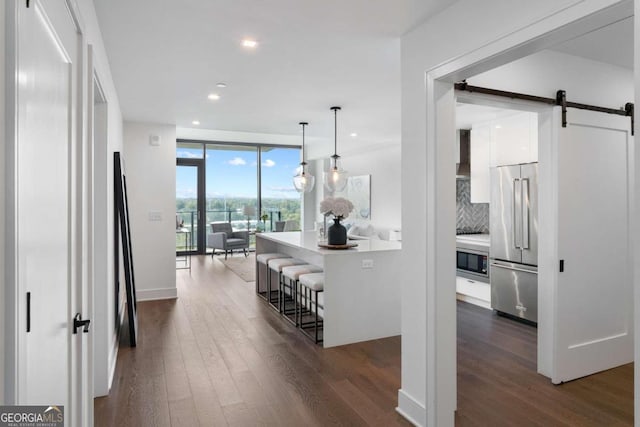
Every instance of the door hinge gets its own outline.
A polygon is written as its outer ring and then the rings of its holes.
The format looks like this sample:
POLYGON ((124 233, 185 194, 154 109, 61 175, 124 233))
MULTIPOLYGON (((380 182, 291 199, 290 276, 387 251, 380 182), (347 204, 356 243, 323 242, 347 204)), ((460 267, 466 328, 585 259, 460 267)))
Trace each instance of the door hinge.
POLYGON ((564 272, 564 260, 560 260, 559 263, 559 272, 564 272))

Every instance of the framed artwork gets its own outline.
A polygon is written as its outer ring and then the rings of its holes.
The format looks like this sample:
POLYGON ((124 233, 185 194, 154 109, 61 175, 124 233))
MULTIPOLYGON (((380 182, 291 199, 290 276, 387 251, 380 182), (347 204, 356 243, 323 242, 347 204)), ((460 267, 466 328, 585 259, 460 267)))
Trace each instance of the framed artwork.
POLYGON ((371 175, 361 175, 359 176, 352 176, 348 177, 346 188, 343 191, 334 193, 334 197, 344 197, 352 202, 354 206, 354 210, 349 219, 352 217, 357 220, 371 220, 371 175))

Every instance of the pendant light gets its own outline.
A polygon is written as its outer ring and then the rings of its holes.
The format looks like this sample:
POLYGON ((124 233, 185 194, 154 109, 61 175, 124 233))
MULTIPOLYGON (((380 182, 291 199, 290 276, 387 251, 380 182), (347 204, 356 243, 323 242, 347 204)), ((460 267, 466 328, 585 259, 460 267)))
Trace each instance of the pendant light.
POLYGON ((324 184, 325 188, 330 192, 342 191, 346 187, 348 174, 347 171, 343 170, 340 164, 340 157, 337 153, 337 111, 341 109, 341 107, 335 106, 330 108, 334 111, 334 153, 331 157, 329 169, 323 172, 324 184))
POLYGON ((302 122, 298 123, 302 126, 303 141, 302 144, 302 160, 298 173, 294 176, 293 180, 294 186, 297 191, 301 193, 306 193, 311 192, 313 188, 315 183, 315 177, 312 175, 307 173, 305 169, 307 164, 305 160, 305 127, 309 124, 306 122, 302 122))

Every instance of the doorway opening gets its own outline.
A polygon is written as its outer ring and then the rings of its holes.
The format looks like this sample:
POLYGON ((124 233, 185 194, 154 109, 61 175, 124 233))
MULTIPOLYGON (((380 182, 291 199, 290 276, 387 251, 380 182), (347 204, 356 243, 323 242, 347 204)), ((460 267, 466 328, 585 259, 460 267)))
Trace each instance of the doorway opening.
MULTIPOLYGON (((110 225, 114 220, 108 215, 113 212, 109 207, 109 195, 114 193, 109 188, 111 174, 108 171, 108 103, 98 76, 94 70, 91 86, 93 101, 90 111, 89 124, 90 132, 89 155, 92 159, 89 163, 93 169, 88 172, 92 196, 89 209, 91 246, 93 255, 90 259, 92 274, 89 301, 92 318, 96 320, 93 326, 94 333, 90 336, 93 350, 93 375, 88 375, 92 381, 93 397, 108 395, 111 380, 111 360, 115 358, 112 341, 119 331, 120 319, 117 301, 119 291, 114 284, 120 282, 113 279, 113 266, 109 264, 109 243, 111 239, 110 225)), ((93 60, 93 50, 90 46, 90 64, 93 60)))
POLYGON ((538 336, 538 112, 543 107, 526 104, 516 104, 458 91, 456 95, 456 277, 457 371, 458 397, 457 425, 463 425, 479 415, 486 423, 499 422, 491 417, 492 398, 509 402, 508 392, 532 381, 549 381, 537 375, 538 336), (500 385, 496 388, 496 374, 500 385))
MULTIPOLYGON (((538 293, 538 298, 547 300, 547 308, 542 307, 538 317, 547 321, 549 327, 539 327, 537 370, 557 383, 570 380, 602 370, 595 359, 605 359, 614 366, 623 359, 629 363, 633 358, 633 311, 631 306, 633 282, 629 238, 631 196, 634 190, 632 184, 633 151, 629 120, 613 124, 585 112, 570 112, 573 122, 563 131, 560 107, 551 107, 539 115, 540 143, 540 190, 546 202, 540 204, 540 236, 544 235, 544 228, 549 227, 553 239, 540 242, 539 281, 544 283, 538 293), (597 196, 616 211, 616 223, 626 230, 625 236, 612 226, 611 235, 618 235, 615 247, 624 255, 618 258, 621 275, 614 280, 623 286, 612 294, 621 307, 623 312, 608 316, 605 327, 595 331, 589 318, 581 319, 591 326, 591 330, 568 335, 566 324, 561 319, 575 321, 580 315, 568 303, 568 295, 561 285, 574 282, 587 271, 609 271, 593 261, 591 251, 577 260, 573 258, 576 275, 570 275, 562 266, 566 256, 595 246, 590 239, 572 239, 582 242, 582 247, 570 245, 567 230, 576 232, 569 220, 598 230, 593 209, 583 209, 584 215, 579 212, 578 206, 586 207, 584 194, 593 197, 597 196), (624 358, 613 361, 600 348, 623 339, 624 358), (609 176, 599 165, 594 173, 584 161, 595 158, 600 166, 605 163, 619 174, 613 181, 608 181, 609 176), (564 361, 573 350, 583 352, 580 368, 573 371, 564 361), (600 140, 615 141, 611 152, 584 140, 595 134, 600 134, 600 140), (605 129, 616 130, 610 135, 602 136, 605 129), (594 149, 600 150, 600 158, 592 157, 594 149), (611 162, 604 160, 608 155, 618 156, 611 162), (610 205, 608 196, 615 194, 615 202, 610 205), (593 359, 584 349, 593 348, 593 359), (572 194, 570 182, 577 183, 572 194), (614 181, 625 185, 609 185, 614 181), (594 177, 605 179, 599 183, 594 177), (584 217, 592 218, 583 222, 584 217)), ((549 70, 560 70, 564 65, 553 64, 553 58, 564 53, 522 49, 520 57, 512 51, 495 53, 480 61, 471 57, 457 62, 460 69, 449 63, 427 73, 427 123, 434 124, 427 132, 427 152, 436 154, 428 162, 435 172, 427 177, 427 194, 441 194, 444 183, 454 185, 451 169, 437 164, 453 164, 454 144, 451 129, 455 116, 455 95, 452 84, 463 78, 477 78, 475 85, 510 91, 548 96, 549 85, 555 90, 571 87, 570 92, 598 100, 599 94, 586 84, 593 76, 586 77, 582 70, 570 74, 574 80, 561 76, 557 79, 549 78, 549 70), (501 72, 511 72, 529 60, 527 71, 509 76, 501 72), (491 73, 486 70, 494 70, 492 83, 481 81, 491 73), (538 66, 531 66, 530 58, 538 59, 545 56, 538 66), (522 59, 513 62, 514 56, 522 59), (528 56, 533 51, 539 52, 528 56)), ((436 350, 427 354, 427 389, 438 409, 432 420, 446 419, 448 409, 453 413, 456 407, 455 387, 449 388, 441 377, 455 378, 455 365, 449 365, 437 356, 455 351, 455 343, 447 336, 456 332, 452 329, 445 332, 427 330, 427 346, 433 345, 436 350)), ((455 230, 452 219, 453 198, 436 207, 427 228, 437 231, 427 236, 427 247, 436 248, 428 257, 427 265, 450 265, 454 259, 443 230, 455 230)), ((456 283, 439 269, 427 277, 427 295, 435 300, 427 303, 427 320, 441 326, 455 319, 455 306, 444 299, 452 294, 439 289, 438 283, 456 283)), ((547 47, 562 39, 563 31, 574 35, 577 27, 589 27, 587 33, 602 26, 595 16, 591 23, 582 22, 548 35, 547 47)), ((623 101, 604 102, 607 106, 624 105, 633 94, 633 70, 627 70, 628 79, 623 101)), ((597 304, 591 296, 578 295, 582 303, 597 304)), ((616 90, 610 87, 602 98, 611 101, 616 90)), ((574 72, 579 62, 590 59, 578 58, 573 65, 574 72)), ((610 74, 603 82, 616 81, 610 74)), ((608 16, 608 24, 619 21, 608 16)), ((595 312, 590 312, 593 318, 602 318, 595 312)), ((604 104, 587 99, 585 103, 604 104)), ((602 70, 610 66, 601 63, 602 70)))

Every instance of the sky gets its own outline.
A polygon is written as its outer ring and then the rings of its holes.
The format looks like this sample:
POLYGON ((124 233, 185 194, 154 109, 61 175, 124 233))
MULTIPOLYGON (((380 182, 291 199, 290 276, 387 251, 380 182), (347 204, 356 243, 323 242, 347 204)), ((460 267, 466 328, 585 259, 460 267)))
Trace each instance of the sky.
MULTIPOLYGON (((218 149, 222 146, 209 146, 205 158, 205 170, 206 192, 207 198, 216 197, 257 197, 257 163, 258 155, 256 149, 248 150, 218 149)), ((267 151, 263 148, 262 159, 262 198, 287 198, 296 199, 300 197, 293 186, 293 177, 300 162, 300 150, 288 148, 274 148, 267 151)), ((178 166, 176 174, 176 198, 195 198, 197 191, 196 167, 178 166)), ((178 146, 177 151, 177 157, 184 158, 203 158, 201 149, 178 146)))

